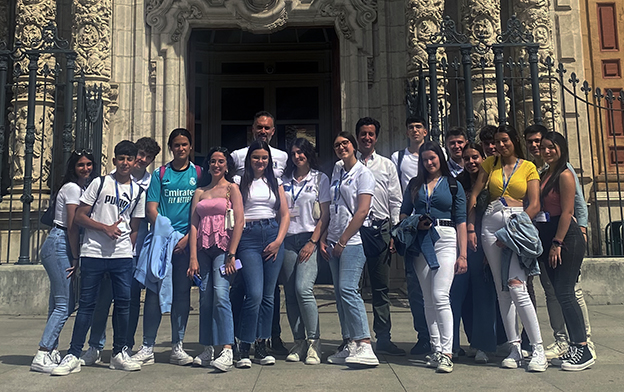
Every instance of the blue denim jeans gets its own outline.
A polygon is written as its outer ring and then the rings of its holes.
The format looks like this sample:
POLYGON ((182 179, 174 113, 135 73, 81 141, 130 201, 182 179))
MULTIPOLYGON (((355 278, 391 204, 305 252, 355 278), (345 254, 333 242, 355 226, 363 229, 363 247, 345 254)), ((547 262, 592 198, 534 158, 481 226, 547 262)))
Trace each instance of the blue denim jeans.
POLYGON ((284 254, 284 244, 281 244, 276 260, 263 260, 262 253, 266 246, 277 238, 279 225, 275 219, 247 222, 237 252, 242 264, 241 273, 245 287, 245 297, 242 304, 236 336, 244 343, 252 343, 258 339, 267 339, 271 337, 273 317, 275 288, 283 262, 284 254))
POLYGON ((347 339, 358 340, 370 338, 370 334, 366 311, 364 302, 358 289, 359 282, 366 259, 362 245, 347 245, 339 258, 331 257, 329 261, 335 292, 337 309, 341 326, 341 331, 343 339, 347 339))
POLYGON ((67 278, 67 274, 66 269, 71 267, 71 260, 70 250, 67 232, 58 228, 52 228, 41 249, 41 261, 47 273, 50 280, 50 288, 48 318, 39 346, 49 350, 56 349, 58 345, 58 337, 74 307, 74 298, 72 280, 67 278))
POLYGON ((405 261, 404 263, 409 302, 413 320, 413 325, 418 334, 418 341, 422 340, 424 342, 430 342, 430 337, 428 327, 425 315, 424 304, 424 300, 422 290, 412 262, 405 261))
MULTIPOLYGON (((185 332, 188 321, 190 309, 190 290, 193 282, 188 278, 187 273, 189 262, 188 247, 186 253, 178 254, 174 254, 172 258, 172 267, 173 297, 170 317, 171 323, 172 346, 184 340, 185 332)), ((144 332, 143 341, 143 345, 150 347, 154 346, 157 334, 162 318, 158 294, 146 288, 143 326, 144 332)))
POLYGON ((234 329, 232 309, 229 297, 230 280, 228 276, 223 276, 220 271, 220 267, 224 264, 226 252, 213 245, 210 249, 198 251, 197 255, 200 268, 200 274, 202 281, 200 293, 199 342, 203 345, 222 345, 234 343, 234 329))
POLYGON ((319 339, 320 335, 318 309, 313 290, 318 271, 317 250, 315 249, 306 262, 297 262, 299 252, 307 243, 313 233, 308 232, 287 236, 284 242, 285 247, 284 262, 282 269, 282 279, 285 289, 285 297, 287 314, 294 340, 301 340, 306 339, 306 330, 308 339, 319 339))
MULTIPOLYGON (((88 341, 89 346, 103 351, 106 341, 106 326, 113 297, 112 292, 112 284, 109 276, 107 273, 101 283, 97 302, 94 311, 89 340, 88 341)), ((132 349, 135 343, 134 339, 138 323, 140 308, 141 284, 133 277, 131 287, 131 296, 129 316, 128 334, 126 339, 128 348, 132 349)), ((134 259, 134 266, 136 269, 137 256, 134 259)))
POLYGON ((93 313, 96 304, 101 282, 105 273, 109 273, 111 279, 114 303, 113 318, 113 328, 114 332, 113 343, 113 354, 115 355, 121 351, 126 344, 130 299, 130 289, 133 277, 134 266, 132 258, 103 259, 83 257, 81 261, 81 294, 70 347, 68 353, 80 357, 87 333, 91 326, 93 313))

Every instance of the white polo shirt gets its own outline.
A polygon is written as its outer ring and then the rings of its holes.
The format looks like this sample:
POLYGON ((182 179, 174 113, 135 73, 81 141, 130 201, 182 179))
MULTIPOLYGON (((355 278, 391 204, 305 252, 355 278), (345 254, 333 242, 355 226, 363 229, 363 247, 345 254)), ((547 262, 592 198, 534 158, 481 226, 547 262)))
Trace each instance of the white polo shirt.
MULTIPOLYGON (((330 190, 331 199, 330 210, 330 220, 327 239, 331 242, 337 243, 343 233, 349 224, 353 217, 352 212, 355 213, 358 208, 357 198, 361 194, 366 194, 373 195, 375 188, 375 178, 372 172, 358 160, 348 173, 344 171, 344 162, 340 160, 335 164, 332 176, 330 190)), ((349 240, 345 245, 358 245, 362 243, 360 235, 358 230, 349 240)), ((370 205, 367 214, 370 210, 370 205)))
MULTIPOLYGON (((269 146, 270 151, 273 162, 273 166, 274 174, 276 178, 281 178, 285 169, 288 158, 288 154, 285 152, 276 148, 269 146)), ((236 175, 242 176, 244 173, 244 169, 246 156, 248 151, 248 147, 233 151, 231 155, 233 159, 236 170, 236 175)))
MULTIPOLYGON (((401 174, 400 178, 401 186, 403 191, 406 189, 408 184, 411 179, 417 176, 418 172, 419 155, 411 153, 408 148, 405 148, 403 158, 401 164, 400 170, 401 174)), ((391 160, 397 168, 397 172, 399 172, 398 162, 399 158, 399 151, 395 151, 391 156, 391 160)))
POLYGON ((313 207, 316 200, 322 203, 330 202, 331 198, 329 188, 329 179, 325 174, 314 169, 311 169, 305 178, 298 182, 290 176, 282 178, 287 202, 288 202, 290 217, 290 224, 288 230, 288 235, 313 232, 315 229, 318 221, 313 219, 313 207))

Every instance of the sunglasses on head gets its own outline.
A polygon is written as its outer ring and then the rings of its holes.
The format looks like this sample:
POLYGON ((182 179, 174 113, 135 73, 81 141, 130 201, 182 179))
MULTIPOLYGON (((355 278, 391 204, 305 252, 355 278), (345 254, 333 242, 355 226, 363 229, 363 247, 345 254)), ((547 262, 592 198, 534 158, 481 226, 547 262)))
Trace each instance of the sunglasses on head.
POLYGON ((93 153, 94 152, 90 149, 83 149, 79 151, 74 151, 74 154, 78 155, 76 156, 92 155, 93 153))

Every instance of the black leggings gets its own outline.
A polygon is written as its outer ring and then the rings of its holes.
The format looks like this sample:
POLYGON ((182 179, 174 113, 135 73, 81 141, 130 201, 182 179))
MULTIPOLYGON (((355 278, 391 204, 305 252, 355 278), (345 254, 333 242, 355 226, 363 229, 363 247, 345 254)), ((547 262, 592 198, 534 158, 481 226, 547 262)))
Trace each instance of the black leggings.
POLYGON ((551 217, 550 222, 536 224, 539 231, 544 250, 539 259, 546 267, 546 271, 553 285, 556 296, 560 304, 568 331, 571 343, 578 344, 586 341, 586 331, 582 313, 575 296, 575 287, 580 271, 585 252, 585 240, 578 224, 572 219, 568 231, 563 240, 564 244, 561 250, 561 264, 554 268, 549 265, 549 253, 558 225, 560 216, 551 217))

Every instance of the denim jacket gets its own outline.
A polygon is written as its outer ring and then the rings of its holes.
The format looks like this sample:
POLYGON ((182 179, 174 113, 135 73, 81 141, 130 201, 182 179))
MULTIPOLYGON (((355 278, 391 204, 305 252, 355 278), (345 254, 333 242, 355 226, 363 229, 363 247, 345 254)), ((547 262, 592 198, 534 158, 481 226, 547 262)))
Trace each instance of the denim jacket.
POLYGON ((430 229, 426 231, 417 229, 421 214, 412 214, 392 229, 392 236, 395 240, 395 244, 398 253, 402 256, 409 254, 413 256, 419 256, 422 252, 431 270, 439 268, 439 264, 435 252, 435 243, 440 237, 437 231, 432 224, 430 229))
POLYGON ((542 253, 543 250, 538 231, 527 214, 523 212, 511 215, 504 227, 496 231, 495 235, 497 239, 505 245, 502 252, 501 271, 502 286, 504 291, 508 291, 508 283, 511 258, 514 253, 518 256, 521 267, 526 270, 528 276, 539 275, 540 271, 537 259, 542 253))
POLYGON ((172 257, 174 248, 184 235, 174 229, 171 222, 168 218, 158 214, 156 221, 152 229, 147 235, 140 253, 134 277, 148 289, 158 294, 161 311, 162 314, 171 311, 173 293, 172 274, 172 257))

